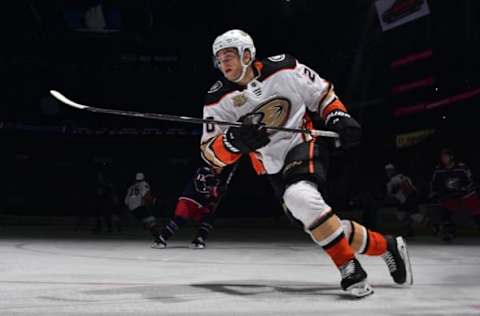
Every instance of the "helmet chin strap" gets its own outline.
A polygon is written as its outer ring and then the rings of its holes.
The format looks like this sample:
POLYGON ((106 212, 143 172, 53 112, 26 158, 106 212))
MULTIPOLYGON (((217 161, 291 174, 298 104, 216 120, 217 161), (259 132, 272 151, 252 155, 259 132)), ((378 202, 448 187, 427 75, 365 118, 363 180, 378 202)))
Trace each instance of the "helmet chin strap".
POLYGON ((243 80, 247 72, 248 67, 251 65, 252 61, 251 59, 248 64, 245 64, 243 61, 243 57, 242 55, 241 62, 242 68, 242 72, 240 76, 233 82, 237 83, 243 80))

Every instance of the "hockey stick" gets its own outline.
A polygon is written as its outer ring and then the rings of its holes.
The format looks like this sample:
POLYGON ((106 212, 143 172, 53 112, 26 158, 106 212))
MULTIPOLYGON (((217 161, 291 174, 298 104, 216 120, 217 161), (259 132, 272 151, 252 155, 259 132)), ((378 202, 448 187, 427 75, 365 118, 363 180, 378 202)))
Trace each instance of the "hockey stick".
MULTIPOLYGON (((124 116, 160 120, 165 121, 180 122, 198 124, 211 124, 227 126, 242 126, 242 122, 231 122, 205 118, 197 118, 185 116, 179 116, 166 114, 152 113, 145 113, 130 111, 109 109, 85 105, 77 103, 69 99, 59 92, 55 90, 50 90, 50 94, 62 103, 78 109, 96 113, 100 113, 124 116)), ((270 130, 281 131, 295 133, 300 133, 309 134, 314 137, 321 137, 334 138, 338 140, 339 136, 337 133, 329 131, 309 129, 303 129, 269 126, 264 126, 265 129, 270 130)))
POLYGON ((239 162, 236 162, 233 166, 224 182, 222 186, 223 187, 222 191, 223 191, 218 199, 212 206, 211 214, 215 214, 218 207, 219 207, 220 203, 226 194, 228 189, 228 187, 235 173, 238 168, 239 164, 239 162))

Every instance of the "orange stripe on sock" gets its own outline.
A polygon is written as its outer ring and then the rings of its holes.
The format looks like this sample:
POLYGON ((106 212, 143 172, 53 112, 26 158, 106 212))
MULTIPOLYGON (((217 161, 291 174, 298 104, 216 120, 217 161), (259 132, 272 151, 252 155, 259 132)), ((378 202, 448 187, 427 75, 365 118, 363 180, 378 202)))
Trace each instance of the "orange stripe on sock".
POLYGON ((334 245, 329 247, 325 250, 331 258, 337 267, 339 267, 343 265, 355 257, 354 253, 352 249, 348 243, 348 241, 344 235, 343 235, 341 239, 334 245))
POLYGON ((387 248, 387 244, 386 240, 383 235, 377 232, 372 231, 368 230, 368 245, 367 249, 365 253, 367 255, 374 256, 378 256, 382 255, 386 252, 387 248))

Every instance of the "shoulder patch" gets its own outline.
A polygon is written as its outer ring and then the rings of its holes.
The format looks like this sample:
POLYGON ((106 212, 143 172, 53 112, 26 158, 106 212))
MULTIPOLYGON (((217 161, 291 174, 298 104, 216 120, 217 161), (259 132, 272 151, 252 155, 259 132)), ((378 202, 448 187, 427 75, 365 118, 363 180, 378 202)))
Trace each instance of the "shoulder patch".
POLYGON ((272 56, 260 61, 262 65, 261 75, 259 79, 261 81, 269 77, 277 72, 282 70, 295 69, 297 64, 297 60, 294 57, 287 54, 281 54, 279 55, 272 56))
POLYGON ((225 80, 218 80, 212 85, 205 96, 204 105, 212 105, 217 103, 226 95, 238 89, 239 88, 235 85, 225 80))
POLYGON ((273 62, 280 62, 284 60, 285 60, 286 56, 285 54, 280 54, 282 55, 279 55, 268 57, 268 61, 269 60, 273 62))
POLYGON ((215 93, 216 92, 222 88, 223 87, 223 83, 219 80, 217 81, 212 85, 208 91, 209 94, 215 93))

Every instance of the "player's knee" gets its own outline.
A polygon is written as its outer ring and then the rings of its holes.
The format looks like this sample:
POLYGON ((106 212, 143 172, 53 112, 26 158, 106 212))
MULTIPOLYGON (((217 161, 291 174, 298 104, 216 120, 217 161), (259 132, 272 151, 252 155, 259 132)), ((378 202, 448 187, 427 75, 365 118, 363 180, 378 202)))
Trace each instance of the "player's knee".
POLYGON ((363 226, 359 224, 354 221, 348 220, 341 220, 341 222, 345 236, 348 240, 349 244, 354 251, 361 254, 365 252, 366 248, 368 245, 368 233, 367 229, 363 226))
POLYGON ((284 202, 294 217, 301 221, 306 229, 309 227, 331 209, 326 203, 317 188, 317 185, 312 182, 303 180, 289 185, 286 189, 283 196, 284 202))
POLYGON ((352 233, 352 225, 353 225, 351 221, 349 220, 341 220, 341 223, 346 237, 349 238, 352 233))

